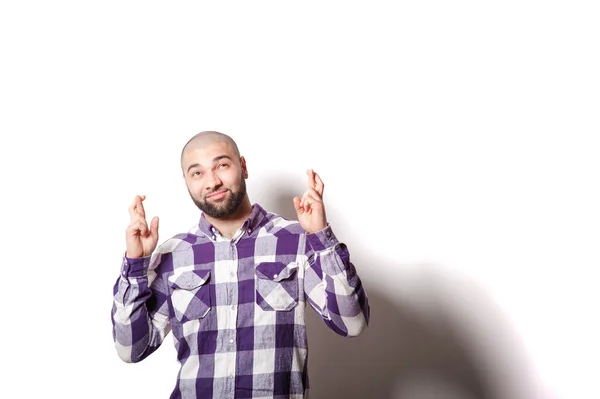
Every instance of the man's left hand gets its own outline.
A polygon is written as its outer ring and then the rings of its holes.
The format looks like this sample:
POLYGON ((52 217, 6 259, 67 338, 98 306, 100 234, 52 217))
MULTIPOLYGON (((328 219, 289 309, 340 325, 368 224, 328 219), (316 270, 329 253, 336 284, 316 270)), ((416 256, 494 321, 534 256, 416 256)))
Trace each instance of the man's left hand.
POLYGON ((327 223, 323 198, 324 185, 317 173, 311 169, 307 170, 308 182, 308 190, 303 194, 302 198, 294 197, 293 202, 298 216, 298 220, 303 229, 309 234, 315 233, 324 229, 327 225, 327 223))

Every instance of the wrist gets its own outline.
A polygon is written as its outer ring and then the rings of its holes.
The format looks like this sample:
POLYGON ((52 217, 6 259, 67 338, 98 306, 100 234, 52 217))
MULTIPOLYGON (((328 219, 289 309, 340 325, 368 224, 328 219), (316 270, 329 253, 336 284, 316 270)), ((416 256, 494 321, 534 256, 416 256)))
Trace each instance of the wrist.
POLYGON ((319 227, 315 227, 314 229, 306 230, 305 229, 306 234, 315 234, 321 232, 326 229, 329 225, 328 223, 325 224, 319 227))
POLYGON ((129 259, 136 259, 145 257, 145 255, 144 254, 137 251, 132 251, 126 250, 124 256, 129 259))

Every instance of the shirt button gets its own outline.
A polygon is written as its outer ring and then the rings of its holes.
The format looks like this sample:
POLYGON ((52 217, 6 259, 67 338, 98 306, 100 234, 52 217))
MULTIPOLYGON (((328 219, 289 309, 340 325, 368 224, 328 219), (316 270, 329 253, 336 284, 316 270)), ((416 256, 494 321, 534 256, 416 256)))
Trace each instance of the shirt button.
POLYGON ((234 339, 230 339, 229 341, 232 345, 234 343, 234 339))
POLYGON ((326 236, 329 237, 331 236, 331 231, 327 231, 326 236))
POLYGON ((252 229, 248 229, 248 230, 249 235, 252 231, 252 229))
POLYGON ((273 277, 274 279, 278 278, 278 274, 274 274, 273 277))
POLYGON ((235 311, 236 309, 236 305, 232 305, 231 307, 232 308, 230 309, 235 311))
POLYGON ((234 272, 230 272, 230 277, 235 277, 235 273, 234 272))

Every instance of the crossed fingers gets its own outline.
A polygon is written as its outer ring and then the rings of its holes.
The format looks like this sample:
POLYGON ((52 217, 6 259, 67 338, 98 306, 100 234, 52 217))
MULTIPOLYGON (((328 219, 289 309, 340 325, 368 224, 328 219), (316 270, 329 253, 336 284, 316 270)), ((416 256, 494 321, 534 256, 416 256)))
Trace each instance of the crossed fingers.
POLYGON ((137 194, 129 208, 130 220, 131 224, 130 225, 134 231, 138 231, 144 237, 148 232, 148 226, 146 220, 146 216, 144 208, 142 202, 146 197, 145 195, 139 196, 137 194))

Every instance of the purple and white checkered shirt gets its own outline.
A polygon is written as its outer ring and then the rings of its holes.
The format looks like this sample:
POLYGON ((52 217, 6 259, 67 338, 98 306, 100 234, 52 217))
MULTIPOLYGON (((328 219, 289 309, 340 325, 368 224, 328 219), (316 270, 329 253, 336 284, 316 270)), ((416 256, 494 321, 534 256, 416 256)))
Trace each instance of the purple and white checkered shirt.
POLYGON ((124 258, 121 275, 114 286, 113 334, 118 354, 126 362, 139 362, 156 350, 169 332, 173 332, 178 360, 181 366, 172 398, 303 398, 308 388, 307 359, 307 341, 304 314, 307 302, 315 309, 329 327, 341 336, 357 336, 366 326, 369 319, 369 308, 367 296, 344 244, 339 242, 329 226, 317 233, 307 235, 298 223, 267 212, 256 203, 250 216, 231 240, 223 238, 202 214, 199 225, 188 233, 175 236, 160 245, 151 257, 135 259, 124 258))

